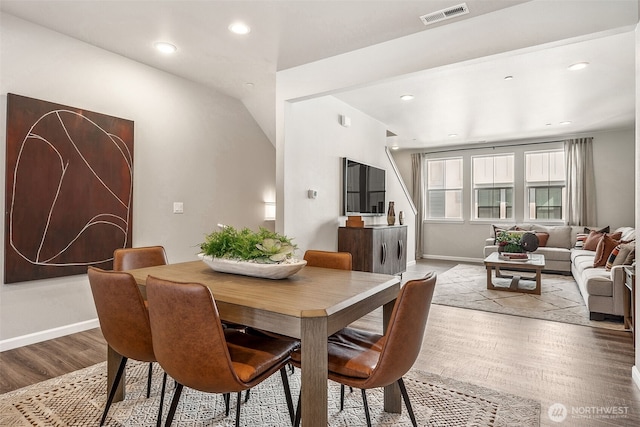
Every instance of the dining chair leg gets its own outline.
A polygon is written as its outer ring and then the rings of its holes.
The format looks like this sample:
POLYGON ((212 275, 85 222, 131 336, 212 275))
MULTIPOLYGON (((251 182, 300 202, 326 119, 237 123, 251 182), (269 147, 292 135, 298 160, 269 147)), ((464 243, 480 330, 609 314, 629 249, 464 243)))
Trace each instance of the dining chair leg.
POLYGON ((172 400, 165 424, 165 427, 171 426, 172 421, 174 417, 181 394, 184 386, 178 382, 172 399, 172 400))
POLYGON ((122 358, 115 377, 110 389, 109 388, 109 393, 108 397, 102 417, 99 425, 102 426, 106 418, 110 407, 112 403, 115 396, 116 391, 120 382, 128 359, 123 356, 122 358))
POLYGON ((235 427, 239 427, 240 415, 241 398, 242 392, 237 392, 237 401, 236 414, 235 427))
POLYGON ((225 416, 228 416, 230 411, 230 395, 229 393, 225 393, 224 392, 223 397, 225 404, 225 416))
POLYGON ((293 426, 295 420, 295 416, 293 408, 293 404, 291 394, 290 388, 287 376, 286 367, 283 367, 280 371, 284 389, 287 406, 291 422, 293 426))
POLYGON ((401 392, 406 407, 413 426, 413 427, 417 427, 417 423, 415 417, 410 401, 404 382, 402 378, 400 378, 397 382, 401 392))
POLYGON ((164 400, 165 393, 166 389, 167 373, 165 372, 163 376, 163 377, 160 400, 156 426, 159 427, 161 426, 162 415, 164 400))
POLYGON ((150 362, 149 365, 148 369, 147 388, 147 392, 146 397, 149 398, 150 396, 151 385, 152 381, 153 363, 154 362, 150 362))
POLYGON ((250 389, 247 389, 245 393, 245 397, 244 401, 245 403, 248 402, 250 395, 250 389))
POLYGON ((301 392, 300 392, 295 414, 295 419, 293 425, 294 427, 298 427, 300 426, 301 418, 301 392))
POLYGON ((366 391, 365 389, 361 389, 361 391, 365 413, 367 423, 367 427, 371 427, 371 422, 369 408, 366 396, 366 391))
POLYGON ((340 391, 340 411, 342 411, 344 407, 344 401, 345 389, 345 385, 341 384, 340 391))

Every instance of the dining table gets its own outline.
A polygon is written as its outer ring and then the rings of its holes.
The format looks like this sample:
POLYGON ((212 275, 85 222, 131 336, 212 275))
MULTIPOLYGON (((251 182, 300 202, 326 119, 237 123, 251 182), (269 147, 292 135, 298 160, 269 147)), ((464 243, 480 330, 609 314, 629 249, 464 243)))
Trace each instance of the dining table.
MULTIPOLYGON (((401 283, 399 276, 374 273, 305 266, 301 270, 285 279, 271 279, 218 272, 213 270, 203 261, 199 260, 137 269, 127 271, 134 277, 142 292, 146 297, 145 287, 148 276, 184 283, 202 283, 210 289, 217 305, 221 320, 264 330, 299 339, 301 347, 301 421, 305 427, 328 426, 328 368, 327 337, 382 306, 381 334, 386 330, 401 283)), ((397 383, 384 388, 384 411, 401 413, 401 396, 397 383)), ((109 385, 115 373, 120 356, 110 348, 108 357, 109 385)), ((121 387, 116 398, 123 399, 125 392, 125 381, 121 381, 121 387)))

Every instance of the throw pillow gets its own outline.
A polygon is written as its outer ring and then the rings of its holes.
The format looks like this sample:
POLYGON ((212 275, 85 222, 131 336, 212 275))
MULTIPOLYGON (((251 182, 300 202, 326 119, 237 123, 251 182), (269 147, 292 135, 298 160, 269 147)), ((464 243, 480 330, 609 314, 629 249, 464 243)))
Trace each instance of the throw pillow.
POLYGON ((615 240, 620 240, 622 233, 620 232, 615 233, 611 234, 604 233, 600 233, 596 231, 592 231, 587 238, 584 243, 583 249, 585 250, 596 251, 598 244, 602 238, 604 235, 612 237, 615 240))
POLYGON ((575 248, 578 249, 582 249, 584 248, 584 244, 586 240, 589 235, 589 233, 578 233, 576 237, 576 241, 575 248))
POLYGON ((627 258, 630 254, 635 248, 635 243, 621 243, 617 248, 618 252, 614 259, 611 259, 616 249, 613 250, 606 265, 607 270, 610 270, 613 266, 620 265, 624 265, 627 258), (609 267, 609 260, 612 260, 611 264, 609 267))
POLYGON ((588 234, 592 231, 596 231, 598 233, 610 233, 610 226, 606 226, 598 230, 597 227, 584 227, 584 233, 588 234))
POLYGON ((517 227, 515 225, 510 227, 508 227, 501 225, 492 225, 493 230, 494 244, 496 244, 495 239, 501 231, 507 231, 516 230, 517 227))
POLYGON ((599 242, 604 234, 605 233, 600 233, 596 231, 591 231, 585 240, 583 245, 583 249, 586 250, 595 251, 597 248, 599 242))
POLYGON ((616 259, 622 258, 626 258, 626 255, 622 256, 618 256, 621 250, 621 245, 617 245, 611 252, 607 260, 605 266, 606 271, 610 271, 615 262, 616 259))
POLYGON ((549 238, 549 233, 545 232, 542 232, 534 231, 534 234, 538 237, 539 245, 537 246, 541 247, 545 247, 549 238))
POLYGON ((634 263, 635 259, 635 248, 631 250, 629 254, 626 258, 624 262, 624 265, 631 265, 634 263))
POLYGON ((608 259, 611 253, 614 249, 619 243, 619 240, 615 239, 609 234, 603 234, 599 241, 597 245, 596 252, 594 259, 593 267, 598 267, 605 266, 608 259))

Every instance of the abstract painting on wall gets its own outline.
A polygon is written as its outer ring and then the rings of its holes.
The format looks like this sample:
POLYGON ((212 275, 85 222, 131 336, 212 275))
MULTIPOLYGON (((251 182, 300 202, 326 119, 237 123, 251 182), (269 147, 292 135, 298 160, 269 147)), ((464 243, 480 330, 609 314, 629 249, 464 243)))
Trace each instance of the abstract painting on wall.
POLYGON ((7 108, 5 217, 5 260, 4 283, 10 283, 86 273, 88 265, 111 270, 115 248, 131 247, 132 227, 134 125, 133 121, 8 93, 7 108))

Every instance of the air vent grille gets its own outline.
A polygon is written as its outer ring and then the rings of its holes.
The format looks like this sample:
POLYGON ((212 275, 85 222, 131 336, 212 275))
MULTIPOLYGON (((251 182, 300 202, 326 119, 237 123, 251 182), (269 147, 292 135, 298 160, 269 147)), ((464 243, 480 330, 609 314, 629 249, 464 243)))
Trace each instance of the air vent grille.
POLYGON ((466 4, 467 3, 464 3, 454 6, 435 12, 421 16, 420 17, 424 25, 428 25, 462 15, 470 13, 466 4))

